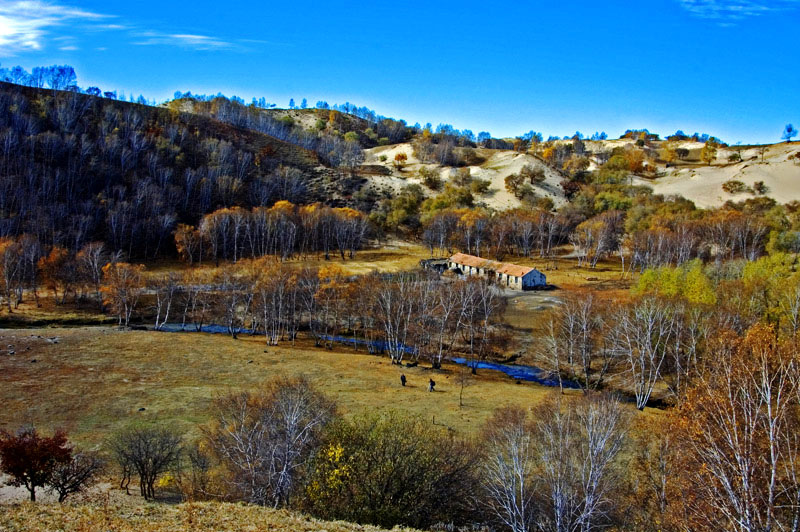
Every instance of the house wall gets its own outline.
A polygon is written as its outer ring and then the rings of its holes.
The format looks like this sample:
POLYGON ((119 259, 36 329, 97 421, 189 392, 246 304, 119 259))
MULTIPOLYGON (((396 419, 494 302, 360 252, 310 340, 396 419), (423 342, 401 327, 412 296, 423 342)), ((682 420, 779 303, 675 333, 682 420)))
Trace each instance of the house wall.
POLYGON ((544 286, 546 285, 546 277, 540 272, 536 271, 532 271, 522 278, 522 288, 532 288, 544 286))

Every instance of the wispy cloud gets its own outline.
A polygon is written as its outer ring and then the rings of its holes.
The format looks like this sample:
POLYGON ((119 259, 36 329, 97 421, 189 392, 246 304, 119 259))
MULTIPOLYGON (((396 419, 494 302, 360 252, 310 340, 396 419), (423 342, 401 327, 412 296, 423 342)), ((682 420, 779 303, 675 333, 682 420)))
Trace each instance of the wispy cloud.
POLYGON ((693 15, 714 21, 723 26, 731 26, 742 20, 775 12, 784 11, 800 8, 800 0, 682 0, 678 0, 682 7, 693 15))
POLYGON ((235 44, 216 37, 206 35, 182 33, 180 34, 171 34, 148 31, 136 34, 140 39, 132 44, 143 46, 161 45, 174 46, 196 50, 217 50, 235 48, 235 44))
POLYGON ((40 50, 44 48, 47 36, 54 28, 78 21, 100 21, 109 16, 65 5, 39 0, 0 0, 0 54, 9 55, 15 55, 20 52, 40 50))
POLYGON ((196 51, 248 51, 252 45, 276 45, 267 41, 240 39, 227 39, 200 31, 166 31, 135 21, 121 20, 118 16, 98 13, 60 3, 56 0, 0 0, 0 56, 10 56, 43 50, 49 45, 62 51, 76 51, 86 44, 84 37, 101 32, 115 33, 119 40, 141 46, 154 46, 175 47, 196 51))

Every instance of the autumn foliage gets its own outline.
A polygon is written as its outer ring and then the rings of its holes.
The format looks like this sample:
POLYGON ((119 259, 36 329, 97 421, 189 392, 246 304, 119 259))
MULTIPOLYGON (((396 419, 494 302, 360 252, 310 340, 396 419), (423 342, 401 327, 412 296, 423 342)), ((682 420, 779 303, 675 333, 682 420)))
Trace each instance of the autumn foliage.
POLYGON ((36 489, 47 486, 58 467, 69 463, 71 459, 71 448, 68 443, 66 433, 62 431, 57 431, 50 437, 40 435, 35 428, 23 428, 15 434, 4 431, 0 432, 0 468, 2 472, 10 476, 12 485, 17 486, 24 486, 29 492, 31 501, 36 501, 36 489))

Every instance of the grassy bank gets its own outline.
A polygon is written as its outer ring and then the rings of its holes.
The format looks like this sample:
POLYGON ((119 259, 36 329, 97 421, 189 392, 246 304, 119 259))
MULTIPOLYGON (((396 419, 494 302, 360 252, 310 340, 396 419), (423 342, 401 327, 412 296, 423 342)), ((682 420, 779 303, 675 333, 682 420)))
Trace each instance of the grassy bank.
POLYGON ((495 408, 515 404, 527 406, 537 403, 553 390, 530 383, 517 384, 499 372, 481 371, 477 377, 470 377, 464 392, 464 406, 460 408, 458 374, 464 367, 447 365, 439 372, 422 367, 408 368, 391 365, 387 357, 371 355, 337 346, 335 351, 315 347, 308 341, 267 348, 262 337, 241 337, 237 340, 221 335, 118 330, 110 327, 84 327, 80 328, 0 330, 0 346, 14 345, 15 355, 0 355, 0 427, 9 429, 30 422, 44 429, 65 427, 78 442, 100 445, 108 434, 132 422, 168 423, 191 433, 208 420, 209 405, 214 397, 240 388, 253 389, 272 377, 304 375, 337 401, 341 411, 346 415, 375 410, 400 409, 468 434, 477 431, 495 408), (437 382, 435 393, 426 391, 429 377, 437 382), (408 386, 400 387, 400 373, 407 375, 408 386))
MULTIPOLYGON (((40 532, 57 530, 65 532, 104 532, 112 530, 116 532, 140 532, 145 531, 194 532, 253 531, 268 530, 278 532, 300 532, 324 530, 330 532, 381 532, 380 528, 341 522, 326 522, 290 512, 240 504, 213 503, 187 503, 176 505, 143 504, 138 506, 93 504, 78 505, 38 504, 25 503, 4 508, 0 513, 0 530, 7 532, 40 532)), ((394 531, 411 531, 411 529, 396 527, 394 531)))

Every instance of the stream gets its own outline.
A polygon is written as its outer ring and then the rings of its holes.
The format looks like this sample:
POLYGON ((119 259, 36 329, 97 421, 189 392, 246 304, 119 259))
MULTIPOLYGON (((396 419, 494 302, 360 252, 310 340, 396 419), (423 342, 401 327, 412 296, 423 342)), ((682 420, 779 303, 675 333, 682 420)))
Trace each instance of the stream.
MULTIPOLYGON (((533 382, 544 386, 553 387, 559 387, 558 378, 551 373, 535 366, 507 364, 483 361, 469 361, 461 356, 449 359, 454 363, 468 366, 472 368, 499 371, 518 381, 533 382)), ((376 340, 370 341, 339 336, 323 336, 323 341, 330 341, 355 347, 366 345, 370 353, 383 352, 387 349, 388 345, 385 341, 376 340)), ((199 332, 193 325, 182 326, 178 323, 167 323, 158 330, 173 333, 179 332, 190 333, 198 332, 213 334, 229 334, 226 326, 211 324, 204 324, 199 332)), ((564 378, 561 383, 565 389, 578 389, 579 385, 575 382, 564 378)), ((251 330, 243 329, 239 334, 243 335, 251 334, 251 330)), ((412 347, 406 347, 406 352, 410 354, 414 351, 412 347)))

